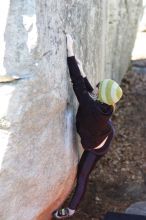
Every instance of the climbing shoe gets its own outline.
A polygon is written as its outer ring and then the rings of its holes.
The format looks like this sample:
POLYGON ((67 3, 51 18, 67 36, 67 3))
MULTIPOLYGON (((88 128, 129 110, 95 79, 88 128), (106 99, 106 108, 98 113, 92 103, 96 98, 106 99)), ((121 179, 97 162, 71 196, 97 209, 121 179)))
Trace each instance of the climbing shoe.
POLYGON ((54 211, 53 216, 57 219, 63 219, 73 216, 71 215, 74 215, 69 213, 69 209, 67 208, 64 208, 54 211))

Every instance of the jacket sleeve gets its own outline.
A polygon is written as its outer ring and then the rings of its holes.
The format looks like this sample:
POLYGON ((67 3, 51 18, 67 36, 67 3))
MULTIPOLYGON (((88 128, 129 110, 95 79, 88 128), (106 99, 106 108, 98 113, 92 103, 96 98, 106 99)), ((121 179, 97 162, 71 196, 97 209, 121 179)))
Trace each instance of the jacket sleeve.
MULTIPOLYGON (((69 69, 69 71, 71 79, 73 86, 74 91, 78 100, 79 104, 85 108, 88 109, 93 108, 91 107, 95 106, 94 101, 90 96, 86 87, 85 82, 86 81, 87 83, 87 80, 83 78, 80 72, 79 68, 75 59, 75 56, 71 56, 73 57, 67 57, 67 61, 69 69)), ((91 90, 91 87, 90 88, 91 90)))
MULTIPOLYGON (((93 88, 88 80, 86 75, 84 76, 81 74, 83 78, 84 80, 87 91, 91 93, 93 90, 93 88)), ((78 62, 76 61, 77 63, 78 66, 78 62)), ((75 56, 75 61, 76 59, 76 58, 75 56)), ((81 73, 81 71, 79 72, 81 73)), ((80 68, 79 67, 79 69, 80 69, 80 68)))
POLYGON ((85 84, 87 91, 91 93, 93 90, 93 88, 89 82, 87 78, 87 77, 82 78, 84 79, 85 84))

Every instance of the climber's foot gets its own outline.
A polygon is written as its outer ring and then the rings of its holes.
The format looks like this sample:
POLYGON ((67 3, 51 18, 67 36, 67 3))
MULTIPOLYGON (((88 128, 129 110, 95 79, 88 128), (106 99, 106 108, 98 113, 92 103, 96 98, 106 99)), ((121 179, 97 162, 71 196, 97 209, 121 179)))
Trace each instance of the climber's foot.
POLYGON ((54 211, 53 216, 57 219, 63 219, 73 216, 73 215, 75 212, 73 209, 72 211, 68 208, 64 208, 54 211))

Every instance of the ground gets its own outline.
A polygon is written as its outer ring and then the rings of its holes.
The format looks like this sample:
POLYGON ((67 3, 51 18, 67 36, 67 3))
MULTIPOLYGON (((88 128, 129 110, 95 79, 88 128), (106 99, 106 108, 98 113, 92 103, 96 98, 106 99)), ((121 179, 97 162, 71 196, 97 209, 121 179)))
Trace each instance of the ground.
POLYGON ((124 94, 122 99, 117 106, 115 113, 112 118, 116 133, 114 140, 110 149, 106 156, 101 159, 97 164, 90 177, 85 196, 79 207, 78 211, 71 220, 101 220, 107 211, 111 211, 124 212, 126 208, 135 202, 146 200, 146 134, 146 119, 145 121, 146 113, 146 60, 131 61, 131 68, 124 77, 120 86, 123 88, 124 94))

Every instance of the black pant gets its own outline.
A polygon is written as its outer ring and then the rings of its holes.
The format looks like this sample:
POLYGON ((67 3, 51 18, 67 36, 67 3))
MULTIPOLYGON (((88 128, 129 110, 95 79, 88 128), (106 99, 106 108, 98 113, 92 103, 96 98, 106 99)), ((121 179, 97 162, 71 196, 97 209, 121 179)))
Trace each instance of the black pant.
POLYGON ((95 166, 96 162, 104 155, 98 155, 90 151, 87 151, 85 150, 82 155, 80 161, 78 165, 77 178, 77 182, 74 194, 70 202, 68 207, 71 209, 77 209, 78 206, 85 193, 87 183, 89 175, 95 166))

